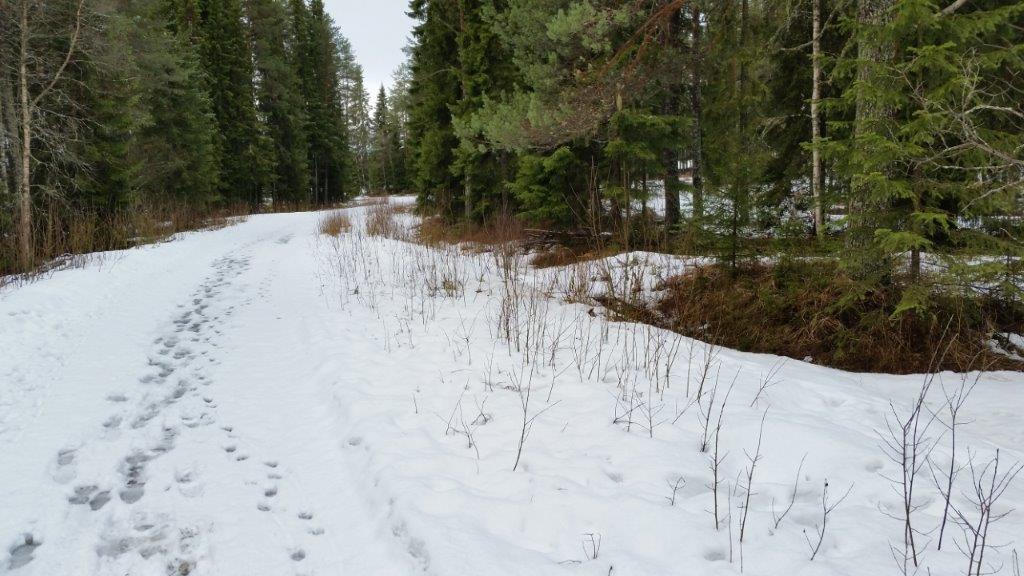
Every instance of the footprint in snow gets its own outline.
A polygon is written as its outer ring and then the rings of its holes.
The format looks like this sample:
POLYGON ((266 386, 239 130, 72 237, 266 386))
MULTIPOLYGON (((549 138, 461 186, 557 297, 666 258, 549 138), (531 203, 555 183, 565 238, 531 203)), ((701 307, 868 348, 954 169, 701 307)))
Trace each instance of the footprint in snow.
POLYGON ((56 458, 56 464, 55 469, 52 475, 55 481, 61 484, 65 484, 74 479, 77 475, 76 457, 78 448, 66 448, 59 451, 56 458))
POLYGON ((720 562, 726 560, 726 555, 724 551, 720 549, 709 549, 704 552, 703 556, 705 560, 713 562, 720 562))
POLYGON ((92 511, 97 511, 103 508, 111 499, 111 492, 107 490, 100 491, 98 487, 94 485, 88 485, 84 486, 79 486, 74 489, 74 494, 68 498, 68 502, 73 505, 84 505, 88 504, 92 511))
POLYGON ((120 499, 127 504, 133 504, 139 501, 143 497, 145 490, 145 481, 144 477, 145 465, 152 457, 142 452, 135 452, 124 460, 122 466, 125 479, 125 485, 119 492, 120 499))
POLYGON ((14 570, 20 568, 31 562, 34 558, 33 554, 38 547, 42 545, 42 542, 38 540, 31 534, 25 534, 19 543, 14 545, 9 549, 10 557, 8 564, 8 570, 14 570))
POLYGON ((112 415, 106 420, 102 424, 103 428, 109 431, 113 431, 119 428, 124 418, 120 415, 112 415))
POLYGON ((131 424, 131 429, 139 429, 145 426, 160 413, 157 405, 153 404, 149 404, 143 413, 135 417, 131 424))

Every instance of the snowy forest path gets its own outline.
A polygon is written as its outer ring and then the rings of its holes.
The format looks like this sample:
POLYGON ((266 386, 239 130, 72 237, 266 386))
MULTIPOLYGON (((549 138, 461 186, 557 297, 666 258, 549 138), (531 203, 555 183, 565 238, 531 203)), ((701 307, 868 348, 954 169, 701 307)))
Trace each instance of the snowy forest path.
POLYGON ((244 224, 118 255, 107 266, 66 272, 58 278, 2 296, 0 307, 4 320, 0 343, 10 353, 0 372, 7 384, 0 402, 0 446, 5 468, 22 472, 17 477, 1 474, 0 574, 294 574, 403 573, 413 564, 390 532, 387 507, 369 510, 345 453, 359 444, 346 436, 326 380, 346 363, 345 355, 329 349, 330 315, 319 281, 314 246, 315 214, 251 218, 244 224))

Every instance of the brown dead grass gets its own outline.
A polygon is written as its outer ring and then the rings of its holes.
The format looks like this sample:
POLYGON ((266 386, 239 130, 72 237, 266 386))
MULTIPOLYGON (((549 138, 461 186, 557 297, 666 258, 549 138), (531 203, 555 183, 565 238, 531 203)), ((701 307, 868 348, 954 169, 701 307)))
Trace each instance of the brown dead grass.
POLYGON ((449 223, 440 217, 425 218, 419 226, 416 236, 418 242, 428 245, 451 244, 466 244, 486 247, 503 244, 524 242, 527 238, 526 229, 521 221, 512 216, 504 215, 495 218, 484 224, 449 223))
POLYGON ((993 332, 1020 330, 1024 317, 1019 310, 1005 310, 990 302, 938 297, 927 314, 908 313, 895 318, 891 315, 900 299, 896 289, 868 294, 852 302, 845 301, 853 286, 834 264, 802 262, 747 268, 735 280, 719 267, 702 267, 669 281, 667 296, 651 310, 632 311, 639 318, 712 343, 745 351, 775 354, 799 359, 810 358, 816 363, 852 371, 908 374, 927 372, 938 349, 948 348, 939 369, 964 370, 979 368, 1021 370, 1022 364, 991 352, 985 344, 993 332))
POLYGON ((319 233, 330 236, 338 236, 344 233, 350 232, 352 228, 352 222, 348 213, 343 211, 336 211, 327 214, 321 218, 318 224, 319 233))
POLYGON ((107 214, 78 209, 56 201, 38 208, 35 213, 33 236, 35 264, 30 270, 23 269, 19 264, 13 226, 10 222, 0 221, 0 284, 30 282, 40 276, 58 269, 79 266, 88 261, 90 254, 165 241, 180 232, 221 228, 245 218, 251 211, 248 205, 229 206, 214 210, 197 210, 184 206, 153 204, 107 214))
POLYGON ((612 257, 622 253, 623 249, 613 246, 595 249, 573 248, 558 245, 535 253, 529 262, 534 266, 540 268, 562 267, 612 257))
POLYGON ((398 220, 398 215, 405 212, 405 208, 386 201, 385 202, 371 204, 367 212, 366 230, 367 234, 390 239, 406 241, 410 239, 410 233, 398 220))

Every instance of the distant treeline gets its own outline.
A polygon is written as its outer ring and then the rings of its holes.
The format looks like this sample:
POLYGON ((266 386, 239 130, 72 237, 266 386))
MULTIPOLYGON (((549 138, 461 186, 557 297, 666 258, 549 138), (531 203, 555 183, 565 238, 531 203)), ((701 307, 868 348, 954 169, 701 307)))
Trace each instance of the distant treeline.
POLYGON ((0 273, 28 269, 60 253, 116 247, 154 230, 202 218, 212 210, 248 211, 267 207, 323 205, 336 202, 370 186, 369 146, 374 138, 398 141, 385 134, 392 121, 384 100, 375 129, 361 72, 347 40, 339 33, 320 0, 14 0, 0 3, 0 273))

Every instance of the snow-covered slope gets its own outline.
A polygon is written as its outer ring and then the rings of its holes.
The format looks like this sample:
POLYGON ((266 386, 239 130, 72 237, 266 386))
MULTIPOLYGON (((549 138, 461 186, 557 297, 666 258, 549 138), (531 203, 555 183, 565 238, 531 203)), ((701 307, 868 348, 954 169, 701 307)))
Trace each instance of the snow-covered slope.
MULTIPOLYGON (((740 574, 897 574, 892 550, 903 551, 902 495, 892 488, 900 470, 879 447, 892 404, 900 415, 910 409, 924 378, 855 375, 778 358, 720 350, 641 325, 609 323, 586 307, 545 298, 561 280, 530 270, 514 255, 471 254, 367 237, 360 231, 365 208, 351 209, 355 230, 335 240, 316 236, 318 214, 267 215, 222 230, 185 235, 173 242, 110 255, 95 264, 0 294, 0 572, 20 575, 345 575, 740 574), (830 504, 851 493, 829 515, 822 546, 812 562, 808 539, 816 544, 826 478, 830 504), (740 543, 749 467, 763 422, 763 435, 740 543), (718 528, 715 523, 714 437, 719 417, 718 528)), ((1012 373, 984 374, 960 415, 956 461, 986 463, 999 448, 1003 471, 1024 457, 1024 376, 1012 373)), ((941 551, 936 550, 944 503, 926 466, 919 475, 913 517, 922 568, 934 575, 967 573, 967 561, 956 548, 964 533, 951 522, 941 551)), ((1024 551, 1024 511, 993 524, 984 563, 1010 574, 1015 546, 1024 551)), ((928 431, 937 475, 950 463, 950 436, 936 420, 928 431)), ((945 373, 933 384, 927 404, 941 416, 943 391, 958 388, 961 376, 945 373)), ((969 467, 958 474, 954 503, 971 519, 969 467)), ((998 501, 996 514, 1024 503, 1024 479, 1017 480, 998 501)))

